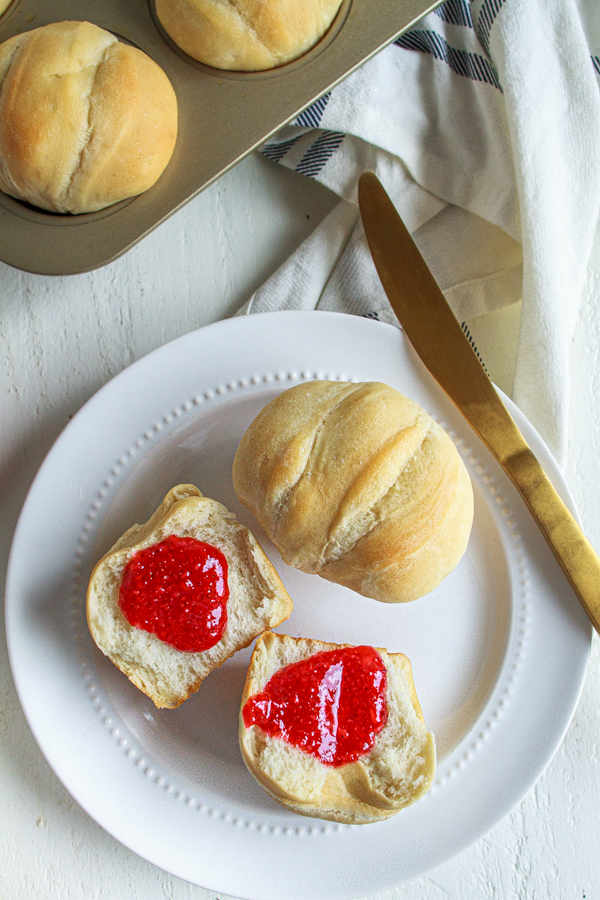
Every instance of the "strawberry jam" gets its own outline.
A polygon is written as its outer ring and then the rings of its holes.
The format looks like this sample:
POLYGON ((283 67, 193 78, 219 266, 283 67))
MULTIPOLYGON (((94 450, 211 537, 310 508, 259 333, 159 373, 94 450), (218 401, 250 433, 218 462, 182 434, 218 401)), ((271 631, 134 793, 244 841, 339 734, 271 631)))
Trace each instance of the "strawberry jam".
POLYGON ((314 756, 327 766, 338 767, 355 761, 372 749, 376 736, 387 722, 386 669, 380 654, 370 646, 359 646, 318 653, 307 659, 284 667, 273 675, 262 692, 249 698, 243 709, 243 720, 246 727, 256 725, 270 736, 280 738, 314 756))
POLYGON ((228 570, 226 558, 219 550, 209 544, 193 539, 171 535, 163 541, 134 554, 125 568, 120 588, 119 605, 128 622, 133 626, 155 634, 159 639, 184 652, 199 652, 214 646, 222 638, 227 622, 227 603, 229 592, 227 578, 228 570))

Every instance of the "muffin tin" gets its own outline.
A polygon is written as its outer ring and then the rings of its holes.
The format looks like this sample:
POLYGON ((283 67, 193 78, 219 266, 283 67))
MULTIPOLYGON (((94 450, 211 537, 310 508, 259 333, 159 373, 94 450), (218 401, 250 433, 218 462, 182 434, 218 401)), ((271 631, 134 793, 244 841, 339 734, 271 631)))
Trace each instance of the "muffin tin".
POLYGON ((211 68, 191 59, 170 40, 156 19, 153 0, 15 0, 0 18, 0 41, 51 22, 71 19, 91 21, 144 51, 165 70, 176 92, 179 106, 179 134, 173 157, 156 185, 143 194, 94 213, 78 215, 58 215, 39 210, 0 192, 0 259, 17 268, 38 274, 59 275, 79 273, 98 268, 119 257, 140 239, 263 142, 440 2, 436 0, 344 0, 330 30, 312 50, 297 60, 279 68, 259 73, 230 72, 211 68))

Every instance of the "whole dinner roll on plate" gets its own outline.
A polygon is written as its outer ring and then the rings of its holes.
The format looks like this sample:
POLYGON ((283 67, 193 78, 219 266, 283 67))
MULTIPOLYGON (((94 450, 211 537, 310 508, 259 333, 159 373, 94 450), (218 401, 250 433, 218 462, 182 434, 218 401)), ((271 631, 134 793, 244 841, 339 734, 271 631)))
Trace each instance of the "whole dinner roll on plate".
POLYGON ((317 43, 329 28, 341 4, 341 0, 156 0, 156 11, 161 24, 174 42, 193 58, 216 68, 241 71, 259 71, 278 67, 301 56, 317 43))
POLYGON ((141 50, 118 41, 114 35, 88 22, 67 21, 51 24, 14 37, 0 45, 0 190, 45 210, 62 213, 92 212, 143 192, 155 183, 171 158, 177 135, 177 102, 172 86, 162 69, 141 50))
POLYGON ((316 381, 298 385, 280 394, 261 411, 243 435, 233 463, 234 488, 240 501, 253 513, 288 564, 346 586, 367 597, 386 602, 411 601, 433 590, 457 565, 467 546, 473 518, 473 493, 468 473, 450 437, 418 404, 385 384, 316 381))

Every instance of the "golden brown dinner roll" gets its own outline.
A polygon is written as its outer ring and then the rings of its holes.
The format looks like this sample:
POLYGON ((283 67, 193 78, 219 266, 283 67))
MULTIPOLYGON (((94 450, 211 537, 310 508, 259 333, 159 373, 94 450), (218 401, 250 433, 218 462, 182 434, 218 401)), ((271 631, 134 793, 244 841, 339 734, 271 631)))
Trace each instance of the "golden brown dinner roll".
POLYGON ((414 686, 410 661, 402 653, 388 653, 385 649, 332 644, 267 632, 258 640, 249 667, 240 710, 239 737, 242 756, 251 774, 274 799, 296 813, 351 824, 365 824, 387 819, 428 792, 434 777, 436 760, 434 736, 427 731, 414 686))
POLYGON ((87 596, 87 615, 89 628, 96 645, 141 690, 159 707, 176 708, 199 687, 205 676, 264 631, 279 624, 292 613, 292 603, 277 574, 252 534, 221 504, 206 497, 193 485, 180 485, 172 489, 147 524, 132 526, 97 564, 91 576, 87 596))
POLYGON ((341 4, 341 0, 156 0, 156 11, 161 23, 174 42, 192 57, 208 65, 222 69, 244 71, 256 71, 274 68, 301 56, 317 43, 329 28, 341 4))
POLYGON ((473 515, 473 495, 468 473, 451 439, 419 405, 385 384, 317 381, 298 385, 280 394, 261 411, 244 434, 234 459, 233 478, 237 497, 255 516, 288 564, 344 585, 364 595, 385 602, 402 602, 415 599, 433 590, 457 565, 467 546, 473 515))
POLYGON ((172 155, 177 133, 177 101, 166 74, 141 50, 118 41, 114 35, 88 22, 64 22, 51 24, 14 37, 0 45, 0 190, 48 211, 78 213, 94 211, 144 191, 156 182, 172 155))
POLYGON ((5 12, 6 8, 7 9, 11 2, 11 0, 0 0, 0 15, 5 12))

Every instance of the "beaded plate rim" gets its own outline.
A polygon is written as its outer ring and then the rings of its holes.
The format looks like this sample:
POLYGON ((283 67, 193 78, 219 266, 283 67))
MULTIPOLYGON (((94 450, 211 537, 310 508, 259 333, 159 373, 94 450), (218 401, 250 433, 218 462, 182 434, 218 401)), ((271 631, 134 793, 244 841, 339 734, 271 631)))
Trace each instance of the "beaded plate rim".
MULTIPOLYGON (((238 815, 225 805, 205 802, 182 787, 135 740, 98 683, 100 679, 91 658, 92 641, 85 623, 85 593, 82 575, 86 546, 92 537, 103 507, 117 489, 119 477, 145 448, 170 429, 178 428, 187 415, 197 413, 215 400, 227 399, 237 391, 288 386, 301 381, 322 380, 356 383, 360 378, 340 374, 306 369, 255 374, 216 385, 185 400, 158 418, 115 459, 102 480, 80 531, 70 588, 72 637, 79 657, 80 673, 96 713, 122 753, 160 789, 191 809, 234 826, 276 835, 281 834, 298 837, 309 835, 327 835, 359 827, 320 821, 315 825, 280 826, 238 815)), ((433 794, 464 771, 476 752, 481 749, 498 723, 513 691, 525 650, 529 618, 528 600, 529 572, 520 534, 513 519, 513 512, 497 487, 497 478, 484 467, 467 442, 454 431, 445 420, 434 416, 431 410, 427 410, 450 437, 463 458, 473 480, 496 501, 508 536, 512 541, 519 569, 520 590, 513 594, 513 612, 519 619, 518 633, 507 649, 495 684, 474 728, 475 736, 462 739, 437 771, 429 795, 433 794)))

